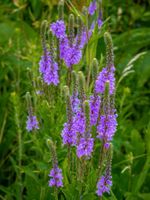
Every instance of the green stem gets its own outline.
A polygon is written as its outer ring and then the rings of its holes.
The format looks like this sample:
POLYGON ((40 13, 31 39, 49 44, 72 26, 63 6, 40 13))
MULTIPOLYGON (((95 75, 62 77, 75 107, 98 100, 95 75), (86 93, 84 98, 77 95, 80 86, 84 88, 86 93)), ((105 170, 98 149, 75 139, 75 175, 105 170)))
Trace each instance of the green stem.
POLYGON ((54 192, 55 200, 58 200, 58 191, 56 187, 55 186, 54 192))
POLYGON ((98 168, 98 172, 97 176, 98 174, 98 180, 99 178, 99 177, 101 174, 103 163, 105 154, 104 151, 104 140, 103 140, 100 152, 100 155, 98 168))
POLYGON ((69 180, 71 180, 71 148, 69 144, 68 149, 68 168, 69 180))
POLYGON ((69 88, 70 89, 71 82, 71 78, 72 66, 68 68, 67 77, 67 85, 69 88))

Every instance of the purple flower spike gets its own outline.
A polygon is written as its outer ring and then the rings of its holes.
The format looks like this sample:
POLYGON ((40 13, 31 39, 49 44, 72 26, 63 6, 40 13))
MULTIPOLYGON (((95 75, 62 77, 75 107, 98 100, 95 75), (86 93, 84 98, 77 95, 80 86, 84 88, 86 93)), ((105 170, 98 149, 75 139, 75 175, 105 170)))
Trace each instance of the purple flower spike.
POLYGON ((74 128, 71 122, 71 124, 69 123, 65 123, 64 126, 64 128, 62 132, 63 144, 65 144, 73 146, 76 144, 76 133, 74 128))
POLYGON ((59 82, 58 69, 58 64, 55 62, 54 61, 51 65, 51 68, 47 69, 45 73, 43 75, 44 82, 48 84, 48 85, 53 84, 56 86, 56 84, 57 86, 59 82))
POLYGON ((106 115, 108 116, 103 115, 100 117, 100 121, 98 126, 97 127, 98 136, 96 136, 102 140, 104 139, 107 143, 107 141, 111 141, 113 136, 116 131, 117 124, 116 117, 117 119, 117 114, 112 114, 114 115, 106 115))
POLYGON ((93 152, 94 140, 93 138, 81 138, 77 147, 77 155, 79 158, 83 156, 85 156, 90 157, 92 152, 93 152))
POLYGON ((105 193, 106 191, 106 193, 110 193, 110 188, 112 185, 111 177, 112 178, 111 176, 107 177, 108 176, 102 176, 98 182, 97 185, 97 191, 96 192, 98 196, 102 196, 104 192, 105 193))
POLYGON ((65 35, 66 28, 65 24, 63 20, 57 20, 56 22, 51 24, 50 27, 51 30, 54 35, 59 39, 64 37, 65 35))
POLYGON ((48 49, 44 49, 44 54, 45 55, 41 56, 41 59, 39 63, 39 69, 40 73, 45 73, 48 68, 49 70, 49 68, 51 65, 51 60, 50 53, 46 50, 48 49))
POLYGON ((78 96, 77 92, 76 94, 71 96, 71 100, 72 110, 75 115, 80 109, 80 101, 78 97, 78 96))
POLYGON ((39 128, 38 122, 36 116, 31 116, 29 115, 27 119, 26 126, 27 131, 29 132, 36 129, 40 129, 39 128))
POLYGON ((66 62, 67 67, 71 67, 71 66, 79 63, 82 57, 82 53, 80 49, 78 47, 74 46, 69 48, 68 48, 64 56, 65 64, 66 62))
POLYGON ((63 177, 62 174, 62 170, 57 166, 53 168, 52 169, 50 172, 49 176, 51 177, 49 182, 49 186, 51 187, 55 186, 56 187, 63 187, 63 182, 62 181, 63 177))
POLYGON ((67 51, 69 47, 69 41, 66 35, 65 37, 61 38, 60 41, 59 45, 60 55, 60 59, 65 59, 65 56, 67 51))
POLYGON ((104 69, 100 72, 98 77, 96 81, 95 88, 96 92, 99 93, 104 93, 105 89, 105 86, 106 82, 110 81, 109 82, 109 93, 112 95, 114 93, 115 87, 115 80, 114 73, 115 69, 113 65, 110 69, 110 71, 107 67, 103 68, 104 69))
POLYGON ((91 15, 93 15, 95 12, 97 8, 96 4, 96 0, 94 0, 94 1, 90 3, 90 5, 88 9, 88 13, 91 15))
POLYGON ((80 133, 82 135, 85 131, 86 124, 85 117, 84 113, 79 110, 75 115, 74 118, 73 122, 74 126, 74 129, 76 133, 80 133))
POLYGON ((89 101, 90 105, 90 125, 93 126, 91 125, 96 125, 99 113, 100 107, 100 96, 96 95, 97 96, 91 96, 90 99, 90 103, 89 101))
POLYGON ((39 64, 40 67, 39 68, 40 73, 42 73, 43 77, 45 83, 49 85, 51 84, 58 85, 59 81, 58 70, 58 64, 54 61, 53 60, 50 55, 50 53, 46 50, 48 49, 44 49, 44 55, 42 56, 40 61, 39 64))

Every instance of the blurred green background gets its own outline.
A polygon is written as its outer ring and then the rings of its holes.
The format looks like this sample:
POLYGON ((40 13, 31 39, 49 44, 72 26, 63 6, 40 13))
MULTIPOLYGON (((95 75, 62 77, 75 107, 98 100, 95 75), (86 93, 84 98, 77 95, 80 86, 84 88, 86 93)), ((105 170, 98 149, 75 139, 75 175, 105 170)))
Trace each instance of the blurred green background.
MULTIPOLYGON (((56 100, 56 105, 50 107, 44 101, 40 106, 36 108, 45 121, 47 120, 46 127, 42 127, 41 134, 34 136, 26 133, 25 126, 27 111, 25 99, 25 95, 27 91, 32 91, 35 77, 39 76, 38 71, 38 64, 42 52, 40 36, 40 25, 42 20, 46 19, 51 22, 57 19, 57 0, 1 0, 0 3, 0 113, 0 184, 0 199, 5 200, 21 199, 34 200, 54 199, 50 195, 51 190, 47 186, 50 156, 48 150, 45 146, 45 140, 49 137, 49 132, 53 132, 51 136, 60 143, 60 136, 55 134, 61 131, 64 119, 65 108, 62 101, 56 100), (52 112, 56 114, 51 115, 52 112)), ((117 85, 117 95, 116 104, 118 112, 118 129, 114 138, 113 179, 113 191, 114 195, 109 196, 103 199, 134 200, 150 200, 150 134, 150 0, 107 0, 103 2, 103 15, 104 19, 110 17, 106 27, 112 34, 114 44, 117 85)), ((104 44, 102 38, 97 38, 96 42, 97 48, 96 54, 99 61, 104 44)), ((72 0, 72 4, 81 12, 83 5, 89 5, 89 1, 72 0)), ((68 13, 72 13, 72 8, 66 0, 65 13, 65 18, 68 19, 68 13)), ((58 147, 58 156, 63 166, 63 156, 66 152, 58 147)), ((89 195, 82 199, 89 200, 96 199, 98 197, 89 195)), ((79 199, 74 197, 70 197, 67 199, 79 199)), ((36 100, 35 104, 40 103, 40 100, 36 100)))

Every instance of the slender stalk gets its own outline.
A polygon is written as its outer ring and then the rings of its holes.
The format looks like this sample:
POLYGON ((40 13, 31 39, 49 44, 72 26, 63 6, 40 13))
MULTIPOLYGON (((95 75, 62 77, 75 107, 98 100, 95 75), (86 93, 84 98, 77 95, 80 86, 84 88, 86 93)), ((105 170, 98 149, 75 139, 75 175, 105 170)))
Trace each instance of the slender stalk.
POLYGON ((98 169, 98 175, 97 173, 98 180, 101 173, 103 165, 104 157, 105 157, 104 146, 105 143, 103 139, 102 144, 100 152, 100 155, 98 169))
MULTIPOLYGON (((86 85, 88 89, 90 83, 91 69, 90 65, 91 61, 91 57, 89 48, 89 44, 87 44, 87 48, 88 60, 87 67, 88 71, 87 78, 87 84, 86 85)), ((88 11, 86 14, 86 24, 87 22, 86 27, 86 29, 87 41, 89 37, 88 24, 88 11)))
POLYGON ((71 76, 72 70, 72 66, 68 68, 67 77, 67 85, 70 89, 71 81, 71 76))
POLYGON ((55 186, 54 191, 55 200, 58 200, 58 191, 56 187, 55 186))
POLYGON ((18 175, 17 179, 18 177, 19 189, 19 200, 22 200, 22 177, 21 173, 22 161, 22 133, 20 125, 20 114, 19 109, 20 109, 18 105, 19 105, 18 103, 19 101, 18 96, 17 98, 16 93, 12 93, 12 99, 14 106, 15 117, 15 121, 17 129, 18 133, 17 131, 18 143, 18 164, 19 168, 18 171, 18 175))
POLYGON ((69 144, 68 146, 68 170, 69 178, 71 181, 71 148, 69 144))

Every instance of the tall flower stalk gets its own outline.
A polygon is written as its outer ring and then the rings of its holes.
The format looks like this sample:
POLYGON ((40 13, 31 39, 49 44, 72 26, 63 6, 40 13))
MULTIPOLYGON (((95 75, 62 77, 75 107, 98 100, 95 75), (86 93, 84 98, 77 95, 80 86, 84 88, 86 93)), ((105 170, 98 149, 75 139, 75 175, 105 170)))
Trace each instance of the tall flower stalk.
MULTIPOLYGON (((112 184, 111 167, 111 162, 112 158, 111 153, 112 150, 111 145, 117 126, 117 116, 115 106, 115 73, 113 49, 112 39, 110 34, 106 32, 104 37, 106 48, 106 65, 99 73, 99 64, 96 58, 94 58, 91 64, 91 55, 88 55, 88 67, 86 64, 85 75, 80 71, 75 68, 80 66, 80 62, 83 57, 84 48, 86 47, 89 52, 89 46, 88 42, 96 28, 96 20, 98 25, 97 31, 102 25, 102 18, 101 1, 93 0, 87 9, 86 7, 83 12, 77 19, 77 24, 76 21, 76 17, 72 14, 69 15, 68 25, 64 22, 64 1, 61 0, 58 7, 58 20, 55 21, 48 25, 47 21, 42 22, 41 33, 43 54, 39 63, 39 70, 44 82, 48 85, 53 85, 62 87, 62 83, 58 82, 65 80, 66 84, 63 88, 63 92, 65 97, 66 107, 66 119, 61 134, 63 147, 67 149, 67 164, 68 176, 64 178, 68 180, 68 184, 73 183, 74 180, 80 181, 81 186, 80 191, 80 197, 82 197, 84 191, 83 180, 87 181, 89 162, 93 163, 95 154, 94 150, 97 148, 97 144, 101 145, 99 161, 96 171, 93 165, 93 169, 97 172, 97 180, 95 180, 95 187, 97 182, 97 189, 96 194, 101 198, 105 192, 109 193, 112 184), (72 163, 73 159, 76 160, 76 169, 72 163), (74 175, 78 174, 80 178, 74 179, 74 175), (65 77, 64 80, 61 76, 62 71, 65 77), (90 23, 88 20, 92 17, 90 23), (53 42, 57 40, 57 44, 53 42), (94 24, 91 23, 93 20, 94 24)), ((58 163, 55 144, 50 140, 47 141, 52 155, 52 168, 49 175, 50 177, 49 186, 56 188, 56 199, 58 199, 57 188, 63 187, 63 181, 62 170, 58 167, 58 163)), ((33 114, 32 106, 30 104, 29 109, 30 119, 27 123, 27 129, 38 129, 38 122, 36 118, 33 114)))
POLYGON ((31 97, 29 92, 26 93, 26 98, 28 110, 28 115, 26 123, 26 128, 28 132, 38 129, 39 129, 39 123, 35 114, 33 114, 33 110, 32 106, 31 97))
POLYGON ((49 184, 50 187, 54 187, 56 188, 63 187, 63 184, 62 179, 63 181, 62 171, 58 166, 58 162, 56 152, 56 147, 54 143, 53 144, 52 140, 48 139, 47 142, 47 144, 50 150, 51 154, 53 168, 51 170, 49 176, 50 177, 49 184))

